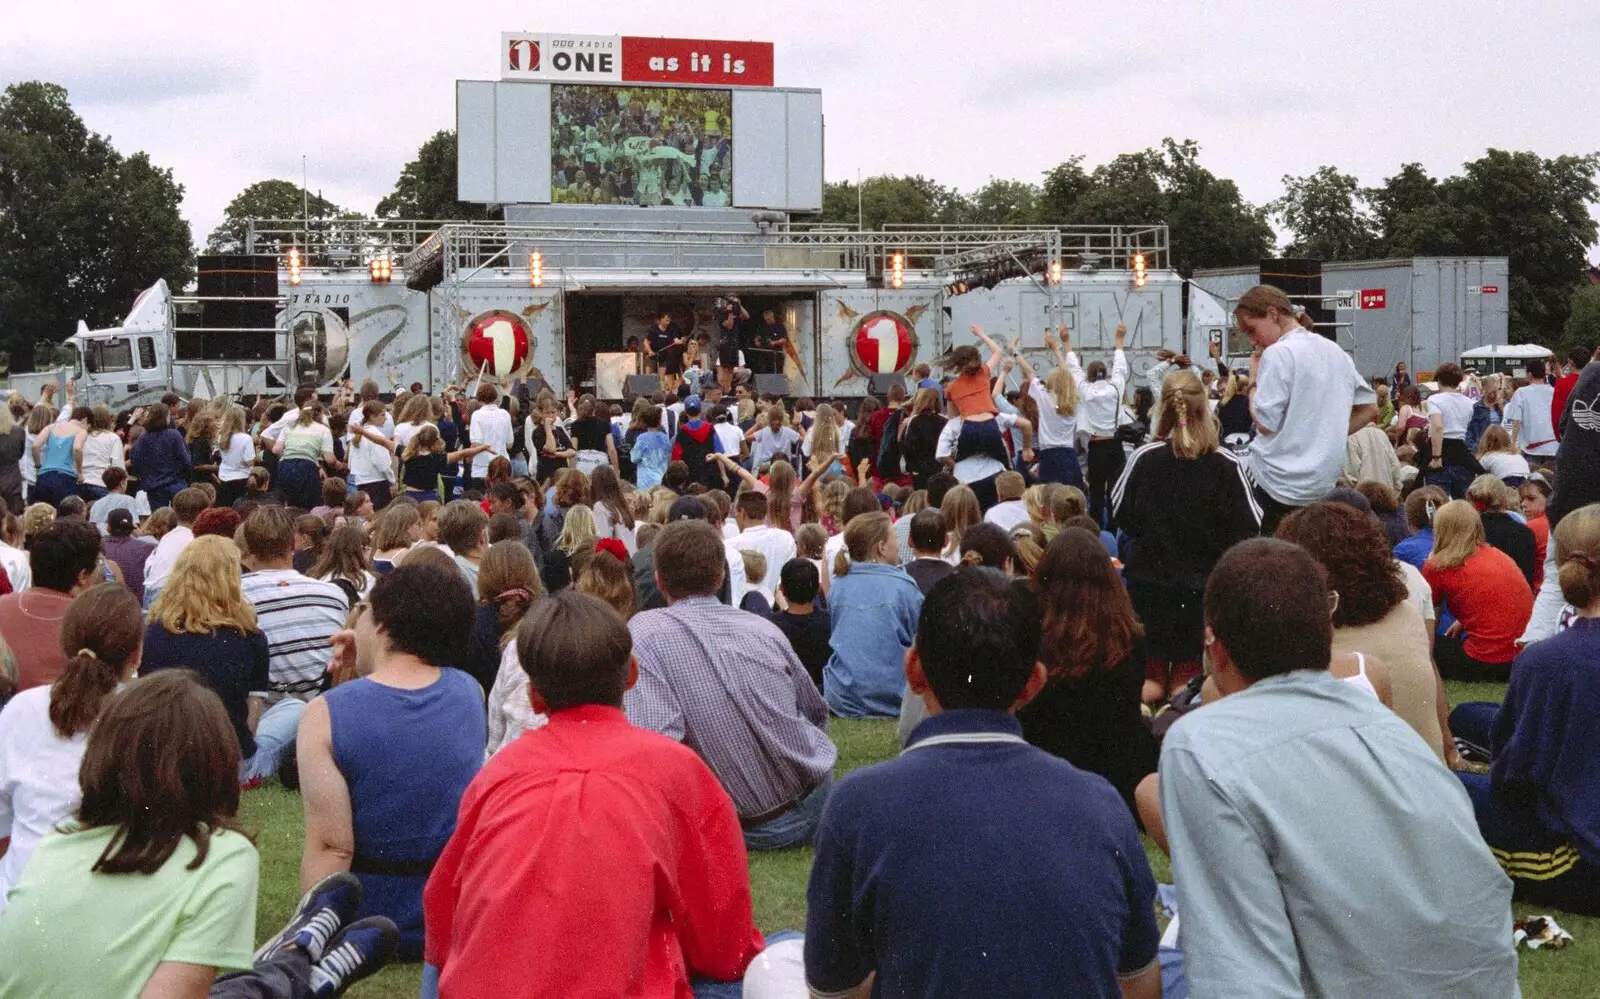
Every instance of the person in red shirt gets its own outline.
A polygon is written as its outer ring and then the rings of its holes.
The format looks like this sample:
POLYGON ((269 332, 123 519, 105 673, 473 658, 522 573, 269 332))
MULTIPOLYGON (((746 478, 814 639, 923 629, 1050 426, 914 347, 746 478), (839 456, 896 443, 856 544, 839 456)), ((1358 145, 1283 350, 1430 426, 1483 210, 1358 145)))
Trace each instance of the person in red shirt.
POLYGON ((1475 507, 1466 500, 1456 500, 1440 508, 1433 521, 1434 549, 1422 568, 1422 574, 1431 587, 1435 605, 1446 605, 1457 620, 1435 643, 1434 658, 1443 678, 1479 682, 1505 682, 1518 649, 1516 644, 1533 612, 1533 592, 1515 560, 1486 543, 1482 521, 1475 507))
POLYGON ((60 647, 61 624, 74 598, 86 588, 105 579, 99 568, 101 553, 101 536, 94 524, 59 521, 34 536, 31 546, 32 588, 0 597, 0 690, 9 684, 15 692, 52 684, 65 669, 69 655, 60 647))
POLYGON ((699 981, 737 982, 765 945, 754 923, 746 856, 737 813, 717 778, 692 749, 629 723, 619 705, 639 673, 629 630, 612 607, 569 589, 534 604, 519 633, 518 656, 529 677, 531 706, 550 720, 499 751, 471 783, 462 800, 456 831, 436 863, 424 894, 426 937, 423 995, 448 999, 633 996, 691 999, 699 981))
POLYGON ((1550 528, 1546 513, 1546 505, 1551 492, 1550 486, 1542 476, 1535 475, 1524 482, 1519 488, 1520 505, 1528 527, 1534 533, 1537 567, 1534 584, 1534 591, 1536 596, 1543 584, 1544 566, 1548 551, 1550 528))
MULTIPOLYGON (((1559 379, 1554 385, 1551 414, 1552 425, 1556 439, 1560 440, 1562 433, 1561 421, 1565 405, 1581 374, 1582 370, 1591 361, 1591 350, 1581 347, 1574 347, 1568 353, 1568 373, 1559 379)), ((1600 347, 1595 352, 1600 354, 1600 347)))

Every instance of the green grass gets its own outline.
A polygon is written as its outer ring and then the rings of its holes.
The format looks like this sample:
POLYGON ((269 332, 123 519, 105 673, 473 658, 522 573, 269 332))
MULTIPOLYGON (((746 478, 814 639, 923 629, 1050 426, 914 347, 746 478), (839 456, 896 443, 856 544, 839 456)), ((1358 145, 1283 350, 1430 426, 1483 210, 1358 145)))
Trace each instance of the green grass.
MULTIPOLYGON (((246 794, 243 819, 260 832, 261 876, 257 928, 262 939, 281 927, 298 899, 298 871, 302 832, 300 797, 273 784, 246 794)), ((1522 953, 1520 981, 1528 999, 1591 999, 1600 988, 1600 919, 1557 913, 1553 913, 1576 940, 1568 949, 1552 952, 1522 953)), ((751 855, 749 865, 756 921, 763 931, 804 928, 805 892, 812 856, 810 847, 751 855)), ((830 731, 839 749, 838 775, 892 757, 896 751, 894 721, 847 721, 835 719, 830 731)), ((420 989, 420 965, 399 965, 388 968, 349 992, 356 999, 415 999, 420 989)), ((1504 692, 1503 684, 1446 684, 1452 705, 1471 700, 1499 701, 1504 692)), ((1171 881, 1169 860, 1146 839, 1145 848, 1158 881, 1171 881)), ((1548 909, 1517 904, 1514 911, 1518 918, 1548 909)))

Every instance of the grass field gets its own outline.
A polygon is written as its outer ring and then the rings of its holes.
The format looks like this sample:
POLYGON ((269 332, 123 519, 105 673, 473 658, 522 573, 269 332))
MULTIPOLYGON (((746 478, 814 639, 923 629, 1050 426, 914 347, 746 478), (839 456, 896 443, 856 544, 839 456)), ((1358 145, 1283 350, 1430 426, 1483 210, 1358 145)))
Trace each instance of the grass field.
MULTIPOLYGON (((259 832, 258 844, 262 862, 257 931, 263 939, 281 927, 298 897, 298 868, 301 849, 302 817, 299 796, 273 784, 246 794, 243 819, 259 832)), ((1520 982, 1527 999, 1590 999, 1600 991, 1600 920, 1552 912, 1575 939, 1575 944, 1561 951, 1522 953, 1520 982)), ((765 932, 804 928, 806 883, 812 856, 809 848, 751 855, 750 868, 756 922, 765 932)), ((893 721, 850 722, 835 719, 831 731, 840 751, 838 774, 891 757, 896 751, 893 721)), ((358 999, 412 999, 419 994, 420 965, 402 965, 389 968, 350 991, 358 999)), ((1452 704, 1473 700, 1500 700, 1504 685, 1448 684, 1452 704)), ((1167 858, 1146 841, 1146 848, 1158 881, 1171 881, 1167 858)), ((1519 904, 1515 911, 1519 918, 1532 910, 1519 904)))

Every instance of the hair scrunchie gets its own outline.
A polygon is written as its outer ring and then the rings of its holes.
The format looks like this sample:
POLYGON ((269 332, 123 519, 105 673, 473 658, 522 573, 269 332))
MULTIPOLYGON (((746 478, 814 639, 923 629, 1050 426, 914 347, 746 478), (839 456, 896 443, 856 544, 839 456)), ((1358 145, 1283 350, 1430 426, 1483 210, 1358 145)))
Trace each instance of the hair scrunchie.
POLYGON ((619 561, 626 562, 628 558, 626 547, 623 542, 615 538, 604 538, 596 541, 594 547, 594 553, 606 552, 616 557, 619 561))

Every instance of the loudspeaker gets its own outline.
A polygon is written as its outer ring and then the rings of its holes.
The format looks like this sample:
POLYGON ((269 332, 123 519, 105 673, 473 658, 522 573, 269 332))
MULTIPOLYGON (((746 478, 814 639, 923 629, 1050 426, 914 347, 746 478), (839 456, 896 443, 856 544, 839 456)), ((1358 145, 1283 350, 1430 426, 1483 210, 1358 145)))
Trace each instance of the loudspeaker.
POLYGON ((787 396, 789 392, 789 382, 786 375, 775 373, 759 373, 754 375, 754 387, 757 396, 768 395, 787 396))
POLYGON ((869 390, 872 394, 881 398, 885 396, 894 385, 905 386, 905 377, 898 373, 878 373, 870 376, 869 383, 869 390))
POLYGON ((663 390, 662 383, 660 376, 655 374, 636 374, 627 376, 624 390, 626 395, 633 396, 648 396, 663 390))
POLYGON ((274 297, 278 295, 278 258, 270 254, 228 254, 224 255, 201 255, 197 257, 197 292, 200 297, 274 297))

